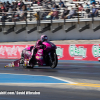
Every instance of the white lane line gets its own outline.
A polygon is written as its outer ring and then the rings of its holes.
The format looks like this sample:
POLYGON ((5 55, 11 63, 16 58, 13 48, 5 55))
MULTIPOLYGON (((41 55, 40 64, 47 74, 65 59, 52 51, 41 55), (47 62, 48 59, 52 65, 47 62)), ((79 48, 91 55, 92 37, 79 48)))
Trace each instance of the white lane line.
MULTIPOLYGON (((58 80, 59 80, 70 83, 70 84, 74 84, 76 83, 71 81, 65 80, 57 77, 51 76, 47 76, 58 80)), ((66 84, 67 84, 67 83, 66 82, 66 84)))

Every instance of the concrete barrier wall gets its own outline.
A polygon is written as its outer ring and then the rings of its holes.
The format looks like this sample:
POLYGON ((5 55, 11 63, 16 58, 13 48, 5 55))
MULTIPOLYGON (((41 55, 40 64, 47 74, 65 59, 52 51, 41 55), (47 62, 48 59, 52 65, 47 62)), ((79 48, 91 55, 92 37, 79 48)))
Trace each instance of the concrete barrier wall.
MULTIPOLYGON (((67 18, 66 23, 64 27, 64 22, 63 20, 54 20, 52 26, 53 27, 49 30, 43 33, 39 33, 38 30, 35 31, 29 34, 28 35, 27 30, 25 30, 22 32, 18 34, 14 33, 16 32, 14 31, 8 34, 4 34, 3 32, 0 32, 0 42, 4 42, 7 41, 5 42, 21 41, 35 41, 40 38, 41 34, 46 34, 49 38, 49 40, 59 40, 74 39, 99 39, 100 37, 100 30, 95 31, 94 33, 93 28, 94 27, 98 27, 96 26, 100 25, 100 21, 99 23, 100 19, 99 18, 93 19, 95 20, 93 25, 92 23, 92 19, 91 18, 85 19, 83 18, 82 20, 81 18, 79 24, 77 23, 78 19, 68 19, 67 18), (76 25, 76 28, 68 32, 65 32, 65 29, 69 28, 70 26, 71 28, 72 23, 76 25), (86 25, 87 24, 89 24, 90 28, 88 29, 83 30, 85 31, 79 32, 79 30, 80 28, 86 25), (60 25, 62 25, 63 26, 61 30, 60 28, 60 30, 55 32, 56 33, 52 33, 52 30, 59 26, 60 25)), ((18 30, 22 28, 23 27, 25 27, 25 22, 21 23, 22 22, 17 22, 16 26, 16 30, 18 30)), ((37 22, 28 22, 28 25, 27 26, 29 30, 35 26, 37 26, 37 22)), ((38 27, 42 29, 44 27, 49 23, 51 23, 51 21, 41 21, 41 27, 38 27)), ((7 22, 5 26, 5 28, 6 30, 13 26, 15 24, 12 22, 7 22)), ((2 24, 0 24, 0 27, 2 27, 2 24)))

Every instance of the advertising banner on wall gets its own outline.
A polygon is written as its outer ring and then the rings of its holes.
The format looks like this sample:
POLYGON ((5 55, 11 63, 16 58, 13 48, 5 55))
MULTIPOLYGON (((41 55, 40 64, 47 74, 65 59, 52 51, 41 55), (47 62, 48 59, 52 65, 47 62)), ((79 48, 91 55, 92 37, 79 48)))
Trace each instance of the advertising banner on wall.
POLYGON ((0 59, 16 59, 20 58, 21 52, 24 48, 28 47, 30 45, 0 45, 0 59))
MULTIPOLYGON (((96 61, 100 60, 100 44, 69 44, 67 45, 57 45, 56 53, 57 53, 59 61, 60 60, 81 60, 92 61, 96 61)), ((19 59, 21 55, 21 51, 25 48, 31 45, 0 45, 0 59, 19 59)))
POLYGON ((70 44, 68 45, 57 45, 57 49, 56 52, 58 56, 59 60, 81 60, 92 61, 96 61, 100 60, 100 44, 70 44))

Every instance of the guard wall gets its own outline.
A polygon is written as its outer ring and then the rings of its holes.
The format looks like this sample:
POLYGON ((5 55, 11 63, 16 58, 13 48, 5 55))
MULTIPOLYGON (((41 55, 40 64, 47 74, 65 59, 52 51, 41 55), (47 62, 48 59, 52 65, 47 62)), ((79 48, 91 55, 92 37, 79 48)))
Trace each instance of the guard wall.
POLYGON ((73 19, 66 19, 65 23, 63 19, 61 20, 52 20, 52 24, 50 20, 46 20, 39 22, 41 23, 37 25, 37 21, 28 21, 26 26, 26 22, 22 21, 18 22, 16 22, 16 26, 14 27, 14 22, 5 22, 5 24, 4 26, 1 22, 0 25, 1 29, 2 29, 0 33, 0 42, 7 42, 24 41, 35 41, 40 38, 40 37, 42 34, 46 34, 49 38, 49 40, 63 40, 76 39, 74 40, 83 39, 100 39, 100 25, 99 27, 100 23, 100 18, 94 18, 94 22, 91 17, 86 19, 86 18, 79 19, 79 22, 77 18, 73 19), (8 31, 8 30, 13 27, 15 28, 14 29, 13 31, 8 31), (36 28, 31 32, 29 33, 27 32, 34 28, 35 26, 36 28), (23 28, 24 28, 24 30, 20 30, 23 28), (18 33, 15 32, 17 31, 18 33))

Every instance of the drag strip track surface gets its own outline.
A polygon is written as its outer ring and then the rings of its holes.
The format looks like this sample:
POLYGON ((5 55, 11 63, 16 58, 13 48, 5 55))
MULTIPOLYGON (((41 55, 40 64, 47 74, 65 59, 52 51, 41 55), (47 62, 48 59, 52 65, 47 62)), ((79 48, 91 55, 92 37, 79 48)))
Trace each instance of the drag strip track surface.
POLYGON ((88 64, 90 65, 77 64, 59 63, 57 67, 54 69, 49 68, 51 67, 36 67, 33 69, 29 68, 27 69, 23 69, 23 67, 4 68, 4 66, 10 62, 12 61, 3 61, 5 60, 1 61, 0 62, 0 100, 23 100, 21 99, 28 100, 26 99, 33 100, 62 100, 100 100, 100 65, 96 65, 88 64), (37 91, 41 93, 39 95, 27 94, 17 94, 15 92, 17 91, 20 93, 30 91, 37 91), (5 93, 11 92, 13 92, 16 94, 3 94, 1 93, 5 91, 7 92, 5 93))

